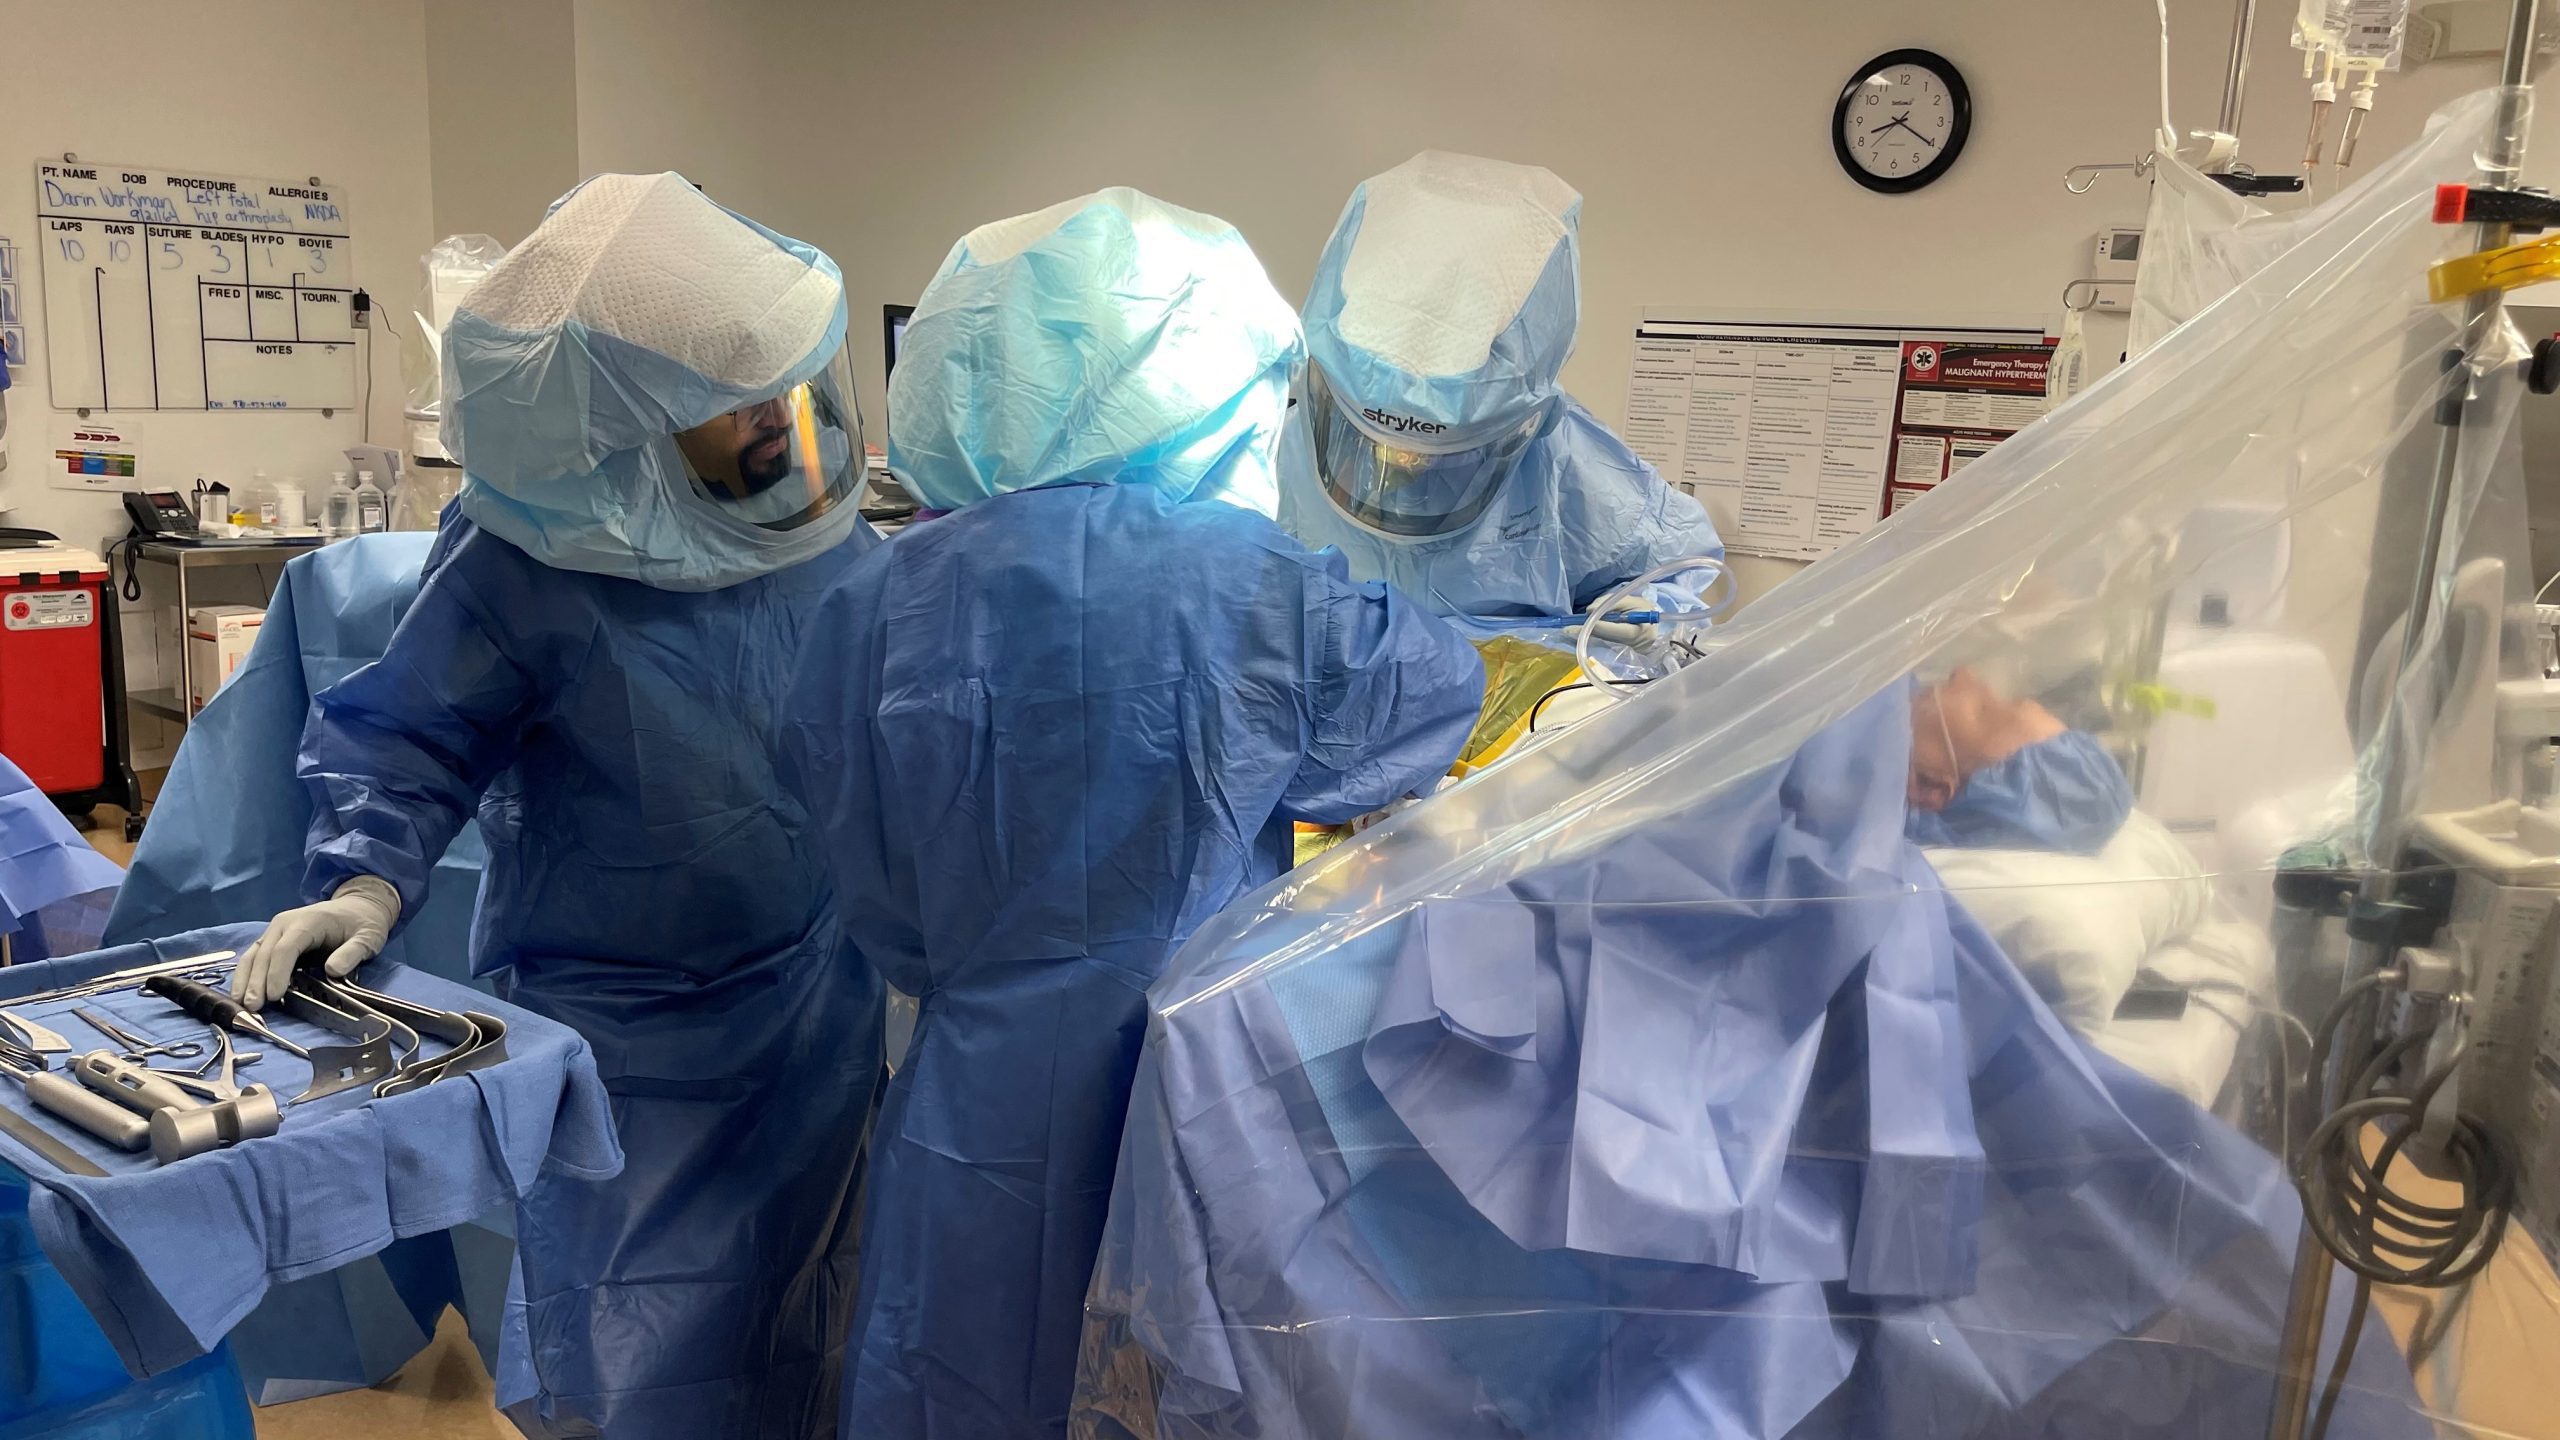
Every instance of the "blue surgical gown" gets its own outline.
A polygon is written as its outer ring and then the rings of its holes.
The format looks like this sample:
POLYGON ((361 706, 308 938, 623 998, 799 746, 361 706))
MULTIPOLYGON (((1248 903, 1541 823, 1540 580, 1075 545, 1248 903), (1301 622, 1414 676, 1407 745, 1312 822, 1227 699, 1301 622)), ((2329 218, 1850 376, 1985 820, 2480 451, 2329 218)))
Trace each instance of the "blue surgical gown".
POLYGON ((854 567, 819 607, 814 646, 791 698, 790 754, 826 827, 848 930, 922 1013, 879 1123, 843 1434, 870 1440, 996 1440, 1064 1434, 1086 1283, 1102 1227, 1130 1080, 1145 1028, 1145 988, 1180 941, 1231 898, 1289 868, 1292 820, 1347 822, 1442 775, 1471 728, 1482 688, 1480 662, 1459 636, 1383 586, 1352 583, 1338 557, 1307 552, 1263 518, 1220 503, 1180 505, 1150 487, 1065 485, 1004 494, 907 531, 854 567))
MULTIPOLYGON (((1724 544, 1698 501, 1672 487, 1576 401, 1561 397, 1554 419, 1524 452, 1501 493, 1479 517, 1450 534, 1425 537, 1390 536, 1353 520, 1329 498, 1318 475, 1303 404, 1285 429, 1281 447, 1278 519, 1285 529, 1309 546, 1342 550, 1355 577, 1386 581, 1476 635, 1503 633, 1505 620, 1575 615, 1646 571, 1681 558, 1723 555, 1724 544)), ((1685 571, 1652 588, 1651 601, 1671 608, 1690 603, 1705 577, 1685 571)), ((1553 631, 1529 631, 1525 638, 1553 640, 1553 631)))
POLYGON ((829 879, 808 835, 808 813, 776 783, 779 711, 815 597, 872 542, 869 531, 815 561, 723 589, 690 593, 553 568, 449 513, 421 588, 382 657, 317 695, 298 766, 316 801, 306 892, 316 899, 357 873, 388 879, 414 914, 435 861, 475 809, 488 854, 471 939, 475 971, 493 975, 504 998, 574 1027, 592 1044, 628 1161, 618 1179, 547 1181, 519 1211, 520 1268, 498 1375, 499 1397, 529 1434, 633 1437, 818 1436, 832 1429, 841 1337, 855 1271, 852 1222, 863 1133, 880 1070, 881 996, 877 977, 840 933, 829 879))

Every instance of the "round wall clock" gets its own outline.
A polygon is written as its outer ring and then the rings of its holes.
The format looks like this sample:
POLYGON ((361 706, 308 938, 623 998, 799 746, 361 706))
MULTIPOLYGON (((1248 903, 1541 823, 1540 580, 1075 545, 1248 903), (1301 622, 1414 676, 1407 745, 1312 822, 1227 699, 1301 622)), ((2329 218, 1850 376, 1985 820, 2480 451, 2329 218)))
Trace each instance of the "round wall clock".
POLYGON ((1968 140, 1972 116, 1969 90, 1958 69, 1941 55, 1922 49, 1899 49, 1879 56, 1860 67, 1841 92, 1832 118, 1835 157, 1849 176, 1870 190, 1891 194, 1911 192, 1934 182, 1952 166, 1968 140))

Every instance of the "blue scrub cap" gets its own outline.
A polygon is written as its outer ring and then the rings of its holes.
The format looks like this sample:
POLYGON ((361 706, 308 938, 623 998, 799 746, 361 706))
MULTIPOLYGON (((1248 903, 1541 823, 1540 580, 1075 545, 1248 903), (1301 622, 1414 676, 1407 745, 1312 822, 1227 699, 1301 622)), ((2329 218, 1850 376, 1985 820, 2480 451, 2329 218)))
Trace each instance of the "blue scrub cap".
MULTIPOLYGON (((556 567, 623 576, 671 589, 719 589, 828 550, 861 521, 850 502, 783 530, 697 495, 674 435, 841 368, 847 322, 840 271, 827 255, 717 206, 680 175, 598 175, 565 195, 526 241, 493 267, 458 305, 444 334, 442 442, 465 469, 462 511, 484 527, 556 567)), ((847 392, 826 444, 832 466, 859 465, 860 432, 847 392)))
POLYGON ((1518 420, 1559 393, 1556 378, 1572 349, 1579 318, 1577 230, 1581 196, 1548 169, 1428 150, 1356 188, 1319 262, 1304 311, 1309 353, 1334 390, 1383 434, 1430 434, 1447 448, 1518 420))
POLYGON ((1303 350, 1299 324, 1241 235, 1227 222, 1119 186, 979 228, 956 243, 909 320, 890 385, 889 466, 927 506, 949 510, 1005 492, 1063 482, 1148 483, 1179 499, 1219 498, 1269 515, 1276 508, 1274 461, 1290 376, 1303 350))

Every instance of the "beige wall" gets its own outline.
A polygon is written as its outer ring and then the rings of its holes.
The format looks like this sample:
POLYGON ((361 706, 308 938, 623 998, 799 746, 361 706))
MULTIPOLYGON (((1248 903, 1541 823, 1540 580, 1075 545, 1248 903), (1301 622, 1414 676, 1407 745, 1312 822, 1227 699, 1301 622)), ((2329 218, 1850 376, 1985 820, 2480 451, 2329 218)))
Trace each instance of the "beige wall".
MULTIPOLYGON (((1429 146, 1546 164, 1584 192, 1584 326, 1565 383, 1607 421, 1623 416, 1634 318, 1647 305, 2050 319, 2097 229, 2141 220, 2145 187, 2120 175, 2075 198, 2059 182, 2071 163, 2130 159, 2147 147, 2158 113, 2156 11, 2142 0, 1986 0, 1919 6, 1851 0, 1323 0, 1256 5, 1137 0, 931 4, 794 0, 577 0, 579 158, 584 170, 680 168, 724 202, 828 249, 846 269, 867 412, 880 422, 879 305, 913 300, 954 239, 974 225, 1118 182, 1230 218, 1249 235, 1284 295, 1302 298, 1321 245, 1355 182, 1429 146), (1978 106, 1972 146, 1947 179, 1913 197, 1876 197, 1841 176, 1826 138, 1832 101, 1860 61, 1902 44, 1937 48, 1964 68, 1978 106)), ((2298 156, 2307 102, 2278 5, 2261 25, 2243 153, 2273 172, 2298 156)), ((2179 125, 2209 126, 2218 105, 2232 10, 2225 0, 2171 0, 2179 125)), ((2485 62, 2449 63, 2387 82, 2366 155, 2403 144, 2435 102, 2490 78, 2485 62)), ((2121 347, 2120 323, 2091 325, 2093 352, 2121 347)), ((1745 573, 1755 591, 1788 571, 1772 562, 1745 573)))
POLYGON ((435 236, 481 232, 512 246, 538 222, 547 205, 580 179, 572 6, 569 0, 432 0, 424 12, 435 236))

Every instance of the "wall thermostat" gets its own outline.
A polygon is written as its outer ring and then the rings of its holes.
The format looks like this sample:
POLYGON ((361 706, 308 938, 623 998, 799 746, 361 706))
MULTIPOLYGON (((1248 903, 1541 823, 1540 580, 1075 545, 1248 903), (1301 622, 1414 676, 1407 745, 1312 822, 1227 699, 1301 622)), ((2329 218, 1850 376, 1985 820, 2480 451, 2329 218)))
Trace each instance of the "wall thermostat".
POLYGON ((2094 293, 2092 308, 2103 311, 2118 312, 2129 310, 2145 232, 2138 228, 2110 227, 2099 232, 2095 238, 2088 277, 2097 283, 2089 287, 2094 293))

